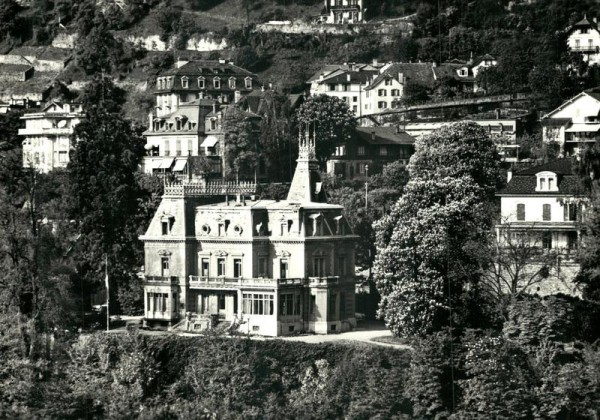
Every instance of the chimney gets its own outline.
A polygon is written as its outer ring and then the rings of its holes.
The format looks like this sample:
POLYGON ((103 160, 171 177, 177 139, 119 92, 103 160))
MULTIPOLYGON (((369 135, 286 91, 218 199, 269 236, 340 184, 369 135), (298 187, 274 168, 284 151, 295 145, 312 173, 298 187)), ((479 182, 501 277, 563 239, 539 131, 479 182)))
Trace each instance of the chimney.
POLYGON ((405 82, 403 73, 399 72, 398 75, 398 79, 399 83, 404 84, 405 82))
POLYGON ((212 108, 214 109, 212 111, 215 115, 216 113, 216 102, 213 102, 212 108))
POLYGON ((512 170, 508 170, 507 173, 507 183, 511 181, 513 173, 512 174, 512 170))
POLYGON ((237 89, 234 93, 234 103, 238 103, 241 99, 241 92, 238 90, 237 89))
POLYGON ((377 66, 378 64, 378 63, 377 59, 374 58, 372 62, 372 63, 373 66, 377 66))
POLYGON ((322 72, 319 76, 319 81, 322 81, 324 77, 324 75, 322 72))
POLYGON ((351 80, 351 74, 349 73, 347 73, 347 81, 350 82, 351 80))
POLYGON ((200 92, 199 93, 199 99, 203 99, 204 97, 204 92, 202 91, 200 92))

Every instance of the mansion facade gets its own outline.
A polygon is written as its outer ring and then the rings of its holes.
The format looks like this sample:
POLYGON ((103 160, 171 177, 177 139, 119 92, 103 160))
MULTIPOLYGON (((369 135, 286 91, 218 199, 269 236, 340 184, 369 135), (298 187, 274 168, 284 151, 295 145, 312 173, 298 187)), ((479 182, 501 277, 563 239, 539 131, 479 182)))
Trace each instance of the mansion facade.
POLYGON ((218 323, 239 325, 239 331, 250 334, 278 336, 301 332, 328 333, 349 330, 355 325, 355 303, 354 250, 356 239, 344 217, 342 206, 325 203, 314 152, 314 139, 308 135, 300 140, 300 156, 287 200, 255 200, 247 197, 254 195, 255 184, 235 184, 186 183, 167 186, 161 203, 145 235, 141 237, 145 250, 144 296, 145 303, 144 324, 184 325, 187 330, 205 329, 218 323), (214 202, 217 195, 226 195, 224 202, 214 202))

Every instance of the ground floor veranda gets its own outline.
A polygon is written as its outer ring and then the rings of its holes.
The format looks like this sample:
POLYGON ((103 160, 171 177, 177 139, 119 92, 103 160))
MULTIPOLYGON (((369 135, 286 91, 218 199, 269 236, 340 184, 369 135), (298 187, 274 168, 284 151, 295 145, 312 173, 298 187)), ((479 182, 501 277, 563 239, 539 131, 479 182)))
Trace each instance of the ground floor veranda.
POLYGON ((290 279, 285 287, 262 287, 255 285, 241 286, 242 281, 235 279, 229 282, 224 279, 218 284, 196 282, 180 284, 175 279, 169 284, 154 284, 146 281, 145 290, 145 301, 144 324, 148 326, 159 325, 178 326, 181 330, 196 331, 212 328, 221 323, 243 333, 272 336, 280 336, 308 332, 324 334, 348 331, 356 326, 355 313, 355 294, 353 281, 341 281, 337 278, 312 279, 312 287, 308 279, 290 279))

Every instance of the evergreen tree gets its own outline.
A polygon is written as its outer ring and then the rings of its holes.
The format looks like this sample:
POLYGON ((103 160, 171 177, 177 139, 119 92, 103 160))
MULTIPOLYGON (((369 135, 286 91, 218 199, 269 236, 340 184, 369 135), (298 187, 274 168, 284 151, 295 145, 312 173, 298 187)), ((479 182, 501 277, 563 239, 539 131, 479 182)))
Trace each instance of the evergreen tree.
POLYGON ((72 140, 75 148, 68 167, 74 204, 71 216, 80 222, 81 236, 79 271, 88 284, 99 286, 103 282, 104 258, 108 258, 109 277, 113 286, 118 286, 119 300, 124 310, 132 311, 142 303, 138 300, 141 292, 135 272, 139 268, 141 257, 141 245, 137 238, 137 219, 142 191, 136 178, 139 163, 144 153, 143 140, 132 128, 131 123, 123 119, 115 108, 116 99, 110 94, 116 90, 109 79, 97 79, 87 90, 83 100, 84 107, 89 110, 86 118, 75 128, 72 140), (102 99, 98 102, 97 94, 100 90, 102 99))

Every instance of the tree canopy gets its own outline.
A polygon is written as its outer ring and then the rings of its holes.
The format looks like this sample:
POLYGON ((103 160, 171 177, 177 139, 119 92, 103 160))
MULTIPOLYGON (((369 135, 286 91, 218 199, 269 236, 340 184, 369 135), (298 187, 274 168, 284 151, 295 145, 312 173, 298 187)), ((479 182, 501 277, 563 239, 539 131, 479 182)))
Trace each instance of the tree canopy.
POLYGON ((475 285, 478 279, 478 264, 470 250, 486 240, 491 223, 490 205, 493 199, 499 159, 492 142, 485 130, 473 123, 458 123, 443 128, 416 142, 416 151, 409 164, 410 177, 404 193, 390 213, 375 224, 377 254, 374 267, 374 275, 381 295, 380 314, 396 335, 423 335, 448 325, 451 309, 466 311, 470 306, 466 304, 465 287, 475 285))
POLYGON ((345 101, 336 97, 321 94, 307 99, 300 107, 297 111, 296 118, 298 125, 302 128, 316 131, 316 156, 322 167, 334 151, 337 145, 344 144, 348 141, 356 124, 354 115, 345 101))

